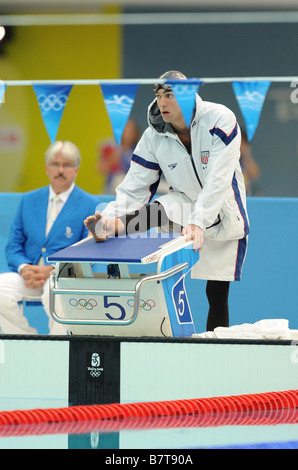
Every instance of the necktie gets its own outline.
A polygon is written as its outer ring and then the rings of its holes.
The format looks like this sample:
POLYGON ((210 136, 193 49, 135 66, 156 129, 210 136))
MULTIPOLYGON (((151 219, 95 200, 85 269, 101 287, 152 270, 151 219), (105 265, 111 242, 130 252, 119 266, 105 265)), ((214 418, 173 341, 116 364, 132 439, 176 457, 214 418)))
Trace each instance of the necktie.
POLYGON ((48 218, 46 228, 46 236, 47 236, 58 214, 58 211, 57 204, 60 199, 59 196, 55 196, 52 201, 52 205, 48 218))

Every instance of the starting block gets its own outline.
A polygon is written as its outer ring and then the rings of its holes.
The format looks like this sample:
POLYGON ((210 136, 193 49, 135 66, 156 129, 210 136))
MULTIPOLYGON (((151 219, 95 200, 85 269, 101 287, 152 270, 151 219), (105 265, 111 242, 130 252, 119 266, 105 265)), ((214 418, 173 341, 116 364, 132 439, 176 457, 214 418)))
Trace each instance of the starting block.
POLYGON ((176 234, 146 232, 148 233, 111 238, 102 243, 97 243, 91 236, 48 257, 48 261, 56 265, 50 277, 50 314, 55 321, 67 325, 71 334, 139 337, 143 336, 162 337, 178 337, 191 336, 195 331, 195 309, 191 308, 186 291, 185 280, 192 267, 199 259, 199 252, 194 252, 191 241, 187 242, 184 235, 176 234))

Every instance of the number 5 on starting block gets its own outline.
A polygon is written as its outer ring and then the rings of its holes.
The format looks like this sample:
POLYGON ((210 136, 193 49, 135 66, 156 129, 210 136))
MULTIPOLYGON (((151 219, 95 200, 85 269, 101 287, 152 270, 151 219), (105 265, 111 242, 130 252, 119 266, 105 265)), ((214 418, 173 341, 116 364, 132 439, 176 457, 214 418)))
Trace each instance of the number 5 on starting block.
POLYGON ((173 285, 172 294, 173 302, 175 309, 177 317, 178 323, 183 324, 188 323, 192 323, 191 311, 188 300, 185 287, 185 274, 180 277, 180 278, 174 286, 173 285))
POLYGON ((159 262, 161 266, 160 271, 164 271, 174 266, 178 266, 179 264, 186 263, 186 267, 181 271, 162 281, 163 291, 172 330, 173 337, 190 336, 196 332, 195 329, 194 318, 197 321, 198 314, 196 310, 196 305, 193 314, 192 311, 192 301, 190 304, 187 293, 187 280, 191 273, 192 266, 199 260, 199 252, 194 252, 192 246, 186 245, 183 246, 174 252, 166 254, 160 262, 159 262))

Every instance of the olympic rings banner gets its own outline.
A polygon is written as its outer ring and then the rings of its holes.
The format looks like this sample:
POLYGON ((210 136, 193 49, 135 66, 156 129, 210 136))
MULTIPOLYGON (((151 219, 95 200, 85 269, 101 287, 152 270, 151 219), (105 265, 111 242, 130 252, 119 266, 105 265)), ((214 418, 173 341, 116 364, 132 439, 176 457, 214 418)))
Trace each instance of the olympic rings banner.
MULTIPOLYGON (((100 80, 70 80, 67 84, 65 80, 39 81, 43 83, 28 81, 20 81, 20 85, 29 85, 33 87, 46 129, 52 143, 55 141, 64 110, 68 102, 71 89, 75 85, 88 84, 100 86, 107 112, 109 117, 116 142, 120 144, 123 131, 132 109, 139 84, 153 84, 161 79, 132 79, 131 81, 125 80, 106 80, 101 85, 100 80)), ((262 109, 271 81, 289 81, 296 79, 291 77, 271 77, 271 79, 216 79, 207 79, 167 80, 166 83, 172 84, 173 91, 183 113, 186 123, 190 123, 196 94, 200 85, 211 83, 231 82, 240 109, 244 119, 249 141, 253 138, 259 122, 262 109)), ((7 88, 10 84, 17 85, 17 81, 0 82, 0 107, 4 100, 4 95, 7 88)))
POLYGON ((34 92, 35 92, 44 122, 52 144, 56 139, 57 134, 64 110, 68 100, 69 94, 72 88, 72 85, 61 86, 49 85, 33 85, 34 92))

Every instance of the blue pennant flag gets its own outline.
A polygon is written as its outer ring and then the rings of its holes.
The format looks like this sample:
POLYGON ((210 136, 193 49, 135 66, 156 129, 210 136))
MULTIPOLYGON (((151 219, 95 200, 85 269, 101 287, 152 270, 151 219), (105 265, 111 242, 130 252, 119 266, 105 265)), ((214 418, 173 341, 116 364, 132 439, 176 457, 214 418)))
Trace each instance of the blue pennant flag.
POLYGON ((135 85, 131 84, 102 84, 101 87, 107 112, 109 116, 117 146, 120 144, 123 132, 131 111, 134 101, 136 93, 138 88, 138 84, 135 85))
POLYGON ((192 118, 195 105, 195 97, 199 87, 203 83, 198 79, 190 79, 182 80, 176 79, 166 80, 166 83, 171 85, 176 99, 181 109, 185 121, 187 126, 189 127, 192 118))
POLYGON ((247 82, 233 82, 233 88, 240 108, 245 121, 248 141, 251 141, 254 135, 259 122, 261 112, 266 95, 269 87, 271 83, 270 81, 255 81, 247 82))
POLYGON ((5 94, 6 86, 3 81, 0 80, 0 106, 1 108, 1 104, 5 102, 4 96, 5 94))
POLYGON ((72 88, 72 85, 33 85, 33 86, 45 125, 47 131, 51 141, 51 143, 55 142, 58 130, 61 120, 70 92, 72 88))

